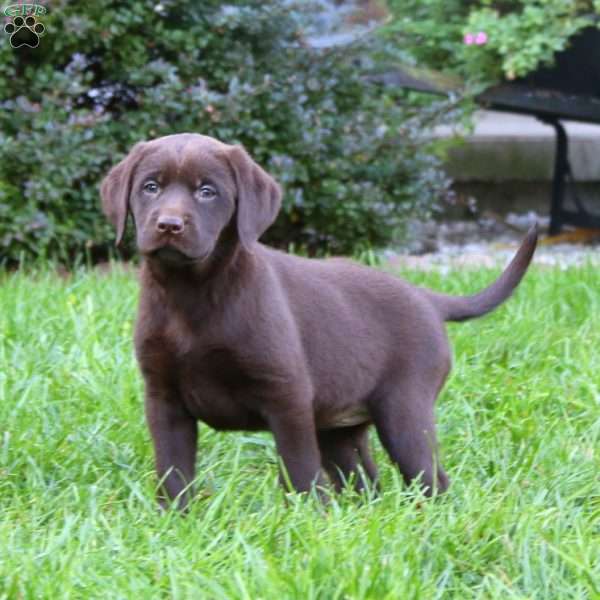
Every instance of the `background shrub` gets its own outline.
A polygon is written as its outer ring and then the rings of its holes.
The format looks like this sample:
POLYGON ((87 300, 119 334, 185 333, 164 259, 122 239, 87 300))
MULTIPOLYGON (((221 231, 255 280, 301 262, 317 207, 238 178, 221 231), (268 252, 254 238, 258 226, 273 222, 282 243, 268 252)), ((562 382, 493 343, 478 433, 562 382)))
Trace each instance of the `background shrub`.
POLYGON ((241 142, 285 187, 284 211, 266 238, 271 243, 346 253, 364 244, 378 245, 387 242, 409 215, 425 215, 446 183, 428 141, 422 138, 423 118, 404 95, 382 90, 363 76, 370 64, 370 57, 386 51, 381 40, 368 39, 340 48, 318 50, 308 46, 302 36, 311 23, 306 5, 264 1, 229 2, 173 0, 125 2, 72 0, 50 4, 48 14, 41 18, 47 30, 38 48, 12 48, 3 36, 0 57, 0 261, 16 261, 21 255, 52 256, 67 261, 87 248, 94 258, 105 256, 114 236, 99 211, 98 183, 105 173, 138 140, 184 131, 202 132, 230 143, 241 142))
POLYGON ((552 64, 555 53, 566 48, 574 35, 582 29, 600 24, 600 1, 594 0, 387 0, 392 17, 385 28, 388 38, 404 48, 418 64, 441 70, 454 72, 466 80, 467 90, 475 92, 502 80, 521 77, 541 66, 552 64), (465 35, 485 34, 485 42, 478 44, 465 44, 465 35))

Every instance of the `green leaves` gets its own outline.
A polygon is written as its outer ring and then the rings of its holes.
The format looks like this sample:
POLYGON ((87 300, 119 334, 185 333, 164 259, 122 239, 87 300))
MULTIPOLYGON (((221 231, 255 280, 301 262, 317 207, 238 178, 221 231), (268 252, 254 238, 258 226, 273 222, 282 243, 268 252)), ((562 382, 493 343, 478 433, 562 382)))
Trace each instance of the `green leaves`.
POLYGON ((571 36, 584 27, 592 24, 591 15, 586 13, 591 7, 585 9, 576 3, 566 3, 561 0, 553 0, 549 2, 520 2, 516 10, 502 14, 496 10, 488 8, 481 8, 470 13, 467 28, 474 31, 485 31, 489 39, 485 48, 477 48, 463 49, 466 72, 480 79, 512 79, 523 76, 543 64, 552 63, 554 53, 565 48, 571 36), (486 55, 478 61, 472 56, 478 52, 486 55), (479 73, 476 73, 476 66, 483 66, 479 73))
POLYGON ((564 49, 573 35, 585 27, 595 25, 600 11, 600 3, 596 0, 582 0, 575 2, 560 0, 516 0, 502 1, 476 0, 469 2, 438 0, 391 0, 390 5, 394 18, 387 28, 387 35, 399 44, 422 65, 445 71, 453 71, 461 75, 471 85, 490 85, 504 79, 512 79, 523 76, 542 65, 551 63, 555 52, 564 49), (464 37, 483 33, 485 42, 475 44, 464 37))
POLYGON ((350 252, 360 244, 384 244, 408 216, 428 210, 445 183, 421 136, 423 130, 407 96, 393 97, 365 79, 360 66, 370 56, 391 50, 380 39, 331 50, 314 50, 301 43, 304 25, 313 18, 304 1, 290 6, 275 2, 242 1, 189 3, 182 0, 125 3, 72 1, 53 5, 45 19, 47 32, 38 50, 23 55, 5 44, 0 49, 0 170, 0 190, 10 190, 12 217, 1 224, 0 239, 11 239, 9 246, 0 242, 0 262, 16 262, 21 252, 61 257, 65 261, 90 248, 96 256, 105 256, 114 236, 100 212, 97 189, 102 176, 136 141, 183 131, 197 131, 231 143, 240 142, 285 185, 285 208, 266 240, 282 246, 294 245, 313 251, 350 252), (21 225, 40 212, 48 225, 33 229, 21 225), (411 121, 398 144, 397 130, 410 116, 411 121))

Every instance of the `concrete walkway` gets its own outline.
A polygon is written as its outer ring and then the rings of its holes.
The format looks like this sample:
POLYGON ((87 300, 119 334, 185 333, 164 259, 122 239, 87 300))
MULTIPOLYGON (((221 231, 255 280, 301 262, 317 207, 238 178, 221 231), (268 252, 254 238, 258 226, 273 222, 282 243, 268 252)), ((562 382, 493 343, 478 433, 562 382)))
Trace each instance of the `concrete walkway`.
MULTIPOLYGON (((555 150, 555 129, 531 117, 493 111, 477 111, 474 130, 470 134, 446 127, 436 129, 435 134, 442 137, 457 135, 465 137, 466 142, 450 150, 446 166, 448 172, 454 181, 457 193, 464 198, 474 198, 480 206, 503 213, 510 210, 521 212, 532 209, 547 213, 549 209, 555 150)), ((580 196, 593 212, 600 212, 600 126, 573 122, 564 122, 569 138, 569 156, 580 196)))
MULTIPOLYGON (((466 144, 451 151, 447 167, 450 174, 457 181, 536 181, 551 180, 555 148, 555 137, 554 128, 531 117, 493 111, 477 111, 474 131, 466 136, 466 144)), ((564 122, 569 138, 569 155, 576 181, 600 181, 600 126, 573 122, 564 122)), ((439 129, 436 134, 446 136, 453 133, 450 128, 439 129)))

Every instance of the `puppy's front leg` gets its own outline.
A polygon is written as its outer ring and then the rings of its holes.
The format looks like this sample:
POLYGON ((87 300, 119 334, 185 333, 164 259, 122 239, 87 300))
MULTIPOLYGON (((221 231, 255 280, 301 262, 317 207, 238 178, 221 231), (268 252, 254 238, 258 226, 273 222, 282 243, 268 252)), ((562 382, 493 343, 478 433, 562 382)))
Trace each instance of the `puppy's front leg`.
POLYGON ((320 485, 324 482, 321 471, 321 459, 317 439, 312 410, 288 410, 269 415, 268 421, 275 438, 277 450, 281 457, 292 485, 299 492, 310 491, 313 485, 320 485))
POLYGON ((162 482, 159 497, 160 504, 164 507, 171 501, 178 497, 178 508, 182 509, 186 507, 192 495, 192 490, 189 486, 194 479, 195 471, 195 461, 197 445, 197 425, 196 421, 176 398, 171 397, 166 390, 153 386, 147 386, 145 399, 146 417, 153 441, 155 453, 156 470, 159 478, 162 482))

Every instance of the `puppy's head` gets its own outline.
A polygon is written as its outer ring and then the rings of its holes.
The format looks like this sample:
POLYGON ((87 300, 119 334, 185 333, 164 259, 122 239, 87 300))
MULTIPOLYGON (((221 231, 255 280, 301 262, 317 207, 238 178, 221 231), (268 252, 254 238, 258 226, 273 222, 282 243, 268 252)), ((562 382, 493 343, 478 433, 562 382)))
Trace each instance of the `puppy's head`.
POLYGON ((221 233, 232 221, 240 243, 248 250, 275 219, 281 205, 281 191, 275 180, 253 161, 241 146, 226 145, 210 137, 194 134, 176 134, 137 144, 121 162, 111 169, 101 185, 101 195, 104 212, 117 231, 117 245, 122 241, 128 214, 132 214, 136 229, 137 247, 142 254, 168 263, 183 264, 200 262, 211 256, 218 244, 221 233))

